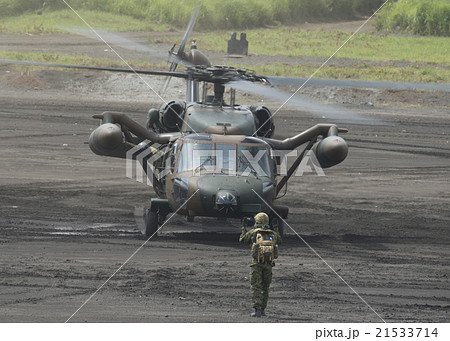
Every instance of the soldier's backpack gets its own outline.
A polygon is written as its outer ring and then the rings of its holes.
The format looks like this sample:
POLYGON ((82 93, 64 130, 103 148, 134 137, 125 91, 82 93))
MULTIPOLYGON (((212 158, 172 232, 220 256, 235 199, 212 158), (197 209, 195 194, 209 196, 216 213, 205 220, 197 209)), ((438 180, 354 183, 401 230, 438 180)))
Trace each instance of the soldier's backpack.
POLYGON ((278 247, 274 241, 274 232, 271 230, 262 229, 258 229, 255 234, 254 241, 252 247, 252 255, 255 260, 259 263, 273 262, 274 259, 278 258, 278 247))

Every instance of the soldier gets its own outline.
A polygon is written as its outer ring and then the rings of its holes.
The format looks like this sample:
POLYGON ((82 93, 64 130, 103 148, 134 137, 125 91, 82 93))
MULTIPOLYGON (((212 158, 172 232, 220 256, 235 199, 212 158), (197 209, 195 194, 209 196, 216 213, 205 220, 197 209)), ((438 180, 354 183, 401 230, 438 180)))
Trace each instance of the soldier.
POLYGON ((269 216, 262 212, 255 215, 255 223, 253 228, 247 232, 248 220, 244 220, 242 231, 239 241, 242 243, 252 244, 252 254, 253 260, 251 264, 251 270, 250 277, 251 289, 254 311, 250 316, 257 317, 265 316, 265 309, 267 305, 270 284, 272 279, 272 268, 275 264, 274 261, 278 256, 278 246, 282 241, 277 226, 274 226, 274 230, 271 230, 269 224, 269 216))

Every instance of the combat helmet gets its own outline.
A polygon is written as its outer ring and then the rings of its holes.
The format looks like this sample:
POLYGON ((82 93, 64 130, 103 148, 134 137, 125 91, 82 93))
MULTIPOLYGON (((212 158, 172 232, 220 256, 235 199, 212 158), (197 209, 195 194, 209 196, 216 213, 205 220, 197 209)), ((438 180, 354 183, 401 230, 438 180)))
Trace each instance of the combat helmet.
POLYGON ((266 213, 262 212, 259 213, 254 216, 255 221, 255 225, 259 226, 264 225, 268 225, 269 223, 269 217, 266 213))

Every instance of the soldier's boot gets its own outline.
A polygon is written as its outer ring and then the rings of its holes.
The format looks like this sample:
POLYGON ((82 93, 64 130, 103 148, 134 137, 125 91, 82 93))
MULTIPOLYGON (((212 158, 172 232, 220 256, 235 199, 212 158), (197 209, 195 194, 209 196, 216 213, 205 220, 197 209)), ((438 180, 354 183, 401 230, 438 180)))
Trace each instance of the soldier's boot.
POLYGON ((266 316, 265 311, 265 309, 261 309, 261 316, 266 316))
POLYGON ((255 307, 255 310, 252 314, 251 312, 251 317, 259 317, 263 316, 261 315, 261 311, 260 309, 256 309, 255 307))

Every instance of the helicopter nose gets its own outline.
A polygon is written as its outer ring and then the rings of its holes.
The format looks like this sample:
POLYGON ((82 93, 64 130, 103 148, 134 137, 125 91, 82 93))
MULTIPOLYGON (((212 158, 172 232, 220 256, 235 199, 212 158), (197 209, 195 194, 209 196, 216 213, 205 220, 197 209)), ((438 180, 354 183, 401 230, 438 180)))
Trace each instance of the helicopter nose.
POLYGON ((237 199, 235 195, 227 191, 220 191, 217 193, 216 200, 216 204, 219 211, 219 212, 227 214, 228 212, 237 210, 238 204, 237 199))

